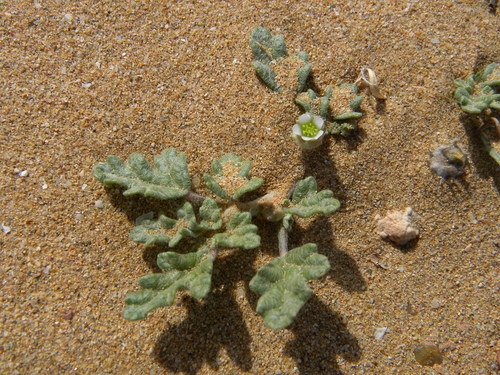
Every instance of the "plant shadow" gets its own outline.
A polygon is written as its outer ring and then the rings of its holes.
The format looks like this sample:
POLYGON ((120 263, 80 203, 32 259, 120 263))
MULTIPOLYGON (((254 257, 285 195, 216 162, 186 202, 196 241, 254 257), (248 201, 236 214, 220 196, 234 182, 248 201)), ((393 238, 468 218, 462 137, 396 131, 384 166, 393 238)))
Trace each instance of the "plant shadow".
POLYGON ((187 316, 181 323, 170 326, 159 336, 152 355, 155 360, 165 369, 174 373, 181 372, 194 375, 200 371, 205 362, 214 370, 218 370, 221 364, 219 360, 219 353, 222 349, 226 350, 232 361, 243 371, 250 371, 252 364, 252 359, 250 347, 251 337, 245 323, 243 315, 233 295, 236 282, 242 279, 247 285, 252 275, 252 270, 244 266, 252 263, 257 253, 250 252, 235 252, 216 261, 213 274, 213 289, 207 298, 202 302, 188 296, 184 297, 182 303, 186 305, 188 311, 187 316))
POLYGON ((296 319, 290 328, 296 337, 288 343, 285 348, 285 353, 296 360, 298 369, 300 374, 321 374, 338 375, 342 374, 337 362, 336 357, 339 355, 349 362, 357 362, 361 357, 361 349, 357 339, 349 332, 342 316, 335 312, 313 295, 308 302, 299 313, 296 319))
POLYGON ((492 177, 496 190, 500 193, 500 169, 498 165, 485 149, 480 137, 480 131, 481 121, 479 118, 466 114, 461 114, 460 119, 469 140, 470 148, 470 157, 480 176, 480 177, 485 178, 492 177))

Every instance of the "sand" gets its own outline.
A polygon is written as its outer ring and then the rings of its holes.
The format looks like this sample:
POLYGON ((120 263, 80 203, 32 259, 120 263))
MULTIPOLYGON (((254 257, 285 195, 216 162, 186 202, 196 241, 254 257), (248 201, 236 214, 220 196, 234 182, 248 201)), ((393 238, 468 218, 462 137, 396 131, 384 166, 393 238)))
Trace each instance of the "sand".
POLYGON ((488 63, 500 60, 500 21, 483 0, 345 1, 124 1, 0 0, 1 89, 0 110, 1 261, 0 372, 6 374, 490 374, 498 372, 499 330, 499 168, 482 149, 473 119, 464 115, 453 99, 453 78, 464 77, 488 63), (124 296, 137 289, 136 280, 144 274, 158 271, 154 261, 161 247, 145 248, 127 238, 136 216, 166 206, 151 200, 122 197, 119 189, 105 189, 92 175, 93 166, 111 154, 126 158, 131 152, 141 152, 149 159, 169 146, 186 153, 196 190, 204 194, 200 176, 209 170, 211 160, 230 151, 254 162, 253 174, 267 180, 262 190, 278 189, 304 176, 315 175, 321 189, 332 189, 343 206, 333 215, 300 222, 290 239, 291 247, 314 241, 333 267, 326 276, 309 284, 315 293, 289 328, 273 332, 255 312, 257 297, 247 287, 257 268, 277 256, 276 226, 259 223, 263 246, 254 250, 221 253, 215 265, 212 294, 203 302, 181 293, 172 307, 156 310, 145 320, 130 322, 121 317, 124 296), (307 51, 313 66, 312 83, 319 88, 355 80, 363 66, 375 70, 387 99, 383 103, 366 94, 358 130, 352 138, 329 137, 319 149, 302 154, 291 138, 291 127, 301 112, 290 97, 272 92, 254 74, 248 39, 252 29, 260 25, 285 36, 289 52, 307 51), (395 246, 377 236, 375 215, 412 207, 420 233, 418 241, 406 247, 395 246), (444 182, 429 169, 429 155, 437 146, 456 141, 470 159, 463 179, 444 182), (420 344, 437 344, 444 358, 443 363, 424 367, 416 361, 412 350, 420 344), (379 340, 373 335, 382 328, 388 328, 379 340))

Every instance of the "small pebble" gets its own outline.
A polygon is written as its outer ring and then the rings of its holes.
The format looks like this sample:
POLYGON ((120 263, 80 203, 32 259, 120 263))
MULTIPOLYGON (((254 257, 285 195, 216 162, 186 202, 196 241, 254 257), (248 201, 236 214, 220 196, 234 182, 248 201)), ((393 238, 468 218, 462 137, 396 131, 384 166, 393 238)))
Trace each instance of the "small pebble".
POLYGON ((2 231, 5 235, 6 234, 10 232, 11 230, 11 228, 7 226, 4 226, 3 224, 1 225, 2 231))
POLYGON ((435 298, 431 302, 431 308, 434 309, 438 309, 442 307, 440 300, 439 300, 435 298))
POLYGON ((443 357, 439 350, 438 345, 418 345, 413 351, 416 360, 420 365, 427 366, 432 366, 436 364, 441 364, 443 360, 443 357))
POLYGON ((29 172, 26 170, 24 170, 20 172, 17 174, 21 177, 25 177, 29 176, 29 172))
POLYGON ((382 327, 380 328, 376 328, 374 334, 374 338, 378 340, 381 340, 386 333, 388 329, 387 327, 382 327))
POLYGON ((99 208, 100 209, 104 208, 104 206, 102 200, 98 199, 100 200, 96 200, 95 203, 95 207, 99 208))

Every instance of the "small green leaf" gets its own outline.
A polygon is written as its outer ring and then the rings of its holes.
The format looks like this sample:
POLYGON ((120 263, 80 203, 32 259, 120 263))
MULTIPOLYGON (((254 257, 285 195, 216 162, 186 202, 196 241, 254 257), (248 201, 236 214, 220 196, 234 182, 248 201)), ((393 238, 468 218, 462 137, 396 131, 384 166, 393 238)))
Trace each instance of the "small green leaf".
POLYGON ((464 80, 460 79, 453 80, 457 88, 454 94, 456 100, 464 112, 478 115, 488 108, 495 109, 500 108, 500 95, 497 91, 500 84, 500 68, 494 63, 489 65, 481 72, 471 75, 464 80))
POLYGON ((297 92, 302 92, 307 84, 307 80, 309 76, 312 69, 312 64, 310 63, 306 63, 306 64, 300 67, 297 71, 297 92))
POLYGON ((249 172, 251 167, 251 163, 233 154, 227 154, 219 159, 215 159, 212 164, 212 169, 213 175, 205 174, 204 180, 208 188, 217 195, 222 198, 236 200, 248 192, 258 189, 262 184, 264 180, 256 177, 249 179, 249 172))
POLYGON ((269 88, 276 92, 280 91, 280 88, 276 81, 276 74, 274 70, 270 66, 263 63, 259 61, 253 61, 252 64, 256 73, 264 82, 269 88))
POLYGON ((190 191, 190 180, 184 154, 178 153, 175 149, 171 148, 166 150, 154 159, 154 167, 151 167, 142 155, 137 153, 132 153, 124 164, 117 156, 110 156, 106 163, 98 163, 94 168, 94 176, 100 181, 106 185, 118 185, 127 189, 122 193, 126 196, 140 194, 146 197, 151 197, 159 199, 171 199, 185 196, 190 191))
POLYGON ((220 209, 217 204, 216 201, 210 198, 208 198, 203 201, 203 203, 199 210, 200 216, 202 219, 200 223, 199 222, 199 227, 203 230, 219 230, 222 226, 222 221, 220 209))
POLYGON ((200 231, 196 223, 196 218, 191 204, 187 201, 177 212, 178 220, 171 219, 161 213, 157 220, 146 218, 142 219, 138 219, 137 224, 130 232, 130 237, 133 241, 147 245, 156 244, 167 243, 169 247, 175 247, 183 237, 199 237, 200 231))
POLYGON ((279 34, 273 36, 265 27, 257 27, 252 32, 250 40, 250 44, 255 60, 263 63, 267 65, 273 60, 276 60, 287 56, 285 41, 283 36, 279 34))
POLYGON ((266 326, 273 329, 279 329, 284 328, 291 324, 299 311, 311 296, 312 292, 307 284, 307 280, 318 278, 327 273, 330 267, 328 260, 325 256, 318 254, 316 244, 309 243, 289 251, 285 256, 277 258, 261 268, 250 282, 250 289, 261 296, 257 304, 257 311, 264 319, 266 326))
POLYGON ((305 218, 317 214, 327 215, 337 210, 340 206, 339 201, 333 197, 333 192, 329 190, 323 190, 317 193, 317 185, 316 181, 313 177, 309 177, 298 182, 296 186, 291 200, 292 204, 288 207, 284 207, 283 210, 286 214, 290 214, 305 218))
POLYGON ((214 256, 208 254, 208 249, 204 248, 194 253, 180 254, 173 252, 166 252, 158 255, 158 264, 164 272, 157 274, 150 274, 139 279, 139 284, 143 290, 131 293, 125 299, 126 306, 123 313, 124 318, 131 320, 137 320, 145 318, 148 313, 154 309, 160 307, 172 305, 177 290, 185 289, 190 290, 192 295, 196 298, 200 299, 206 297, 210 290, 214 256))
POLYGON ((363 116, 363 114, 359 112, 347 112, 340 115, 334 117, 333 119, 339 121, 359 118, 363 116))
POLYGON ((227 225, 226 232, 215 234, 212 238, 212 246, 216 247, 235 248, 252 249, 260 246, 260 237, 257 233, 257 227, 253 224, 251 224, 251 215, 247 212, 235 212, 231 217, 227 225))

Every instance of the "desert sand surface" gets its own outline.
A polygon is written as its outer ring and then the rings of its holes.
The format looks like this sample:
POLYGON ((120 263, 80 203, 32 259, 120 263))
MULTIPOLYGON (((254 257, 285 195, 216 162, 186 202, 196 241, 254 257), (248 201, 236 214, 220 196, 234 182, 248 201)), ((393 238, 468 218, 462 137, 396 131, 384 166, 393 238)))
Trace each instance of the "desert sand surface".
POLYGON ((463 78, 492 62, 500 62, 500 21, 483 0, 343 1, 134 1, 1 0, 0 5, 0 154, 1 254, 0 370, 1 374, 355 374, 498 374, 499 328, 500 169, 482 148, 474 118, 464 115, 453 98, 454 78, 463 78), (309 283, 314 293, 293 324, 282 330, 269 330, 255 311, 257 297, 247 286, 258 268, 278 255, 275 225, 258 222, 263 245, 255 250, 224 251, 216 261, 211 295, 202 302, 180 292, 173 306, 153 311, 147 319, 131 322, 121 318, 125 295, 137 289, 137 278, 158 270, 154 263, 160 247, 145 248, 127 237, 137 217, 167 204, 137 197, 124 198, 118 188, 106 188, 91 175, 95 164, 114 154, 124 159, 133 152, 140 152, 149 160, 170 146, 186 154, 195 189, 204 193, 201 175, 209 171, 211 160, 231 151, 253 162, 252 174, 266 179, 261 191, 275 189, 312 174, 321 189, 332 189, 342 206, 330 216, 299 221, 289 241, 293 247, 313 241, 332 264, 329 274, 309 283), (375 70, 386 100, 377 100, 365 90, 358 130, 350 138, 331 136, 316 150, 304 152, 293 142, 290 131, 301 111, 292 98, 269 90, 253 71, 249 37, 257 25, 284 35, 289 52, 307 51, 313 67, 309 85, 320 88, 355 81, 364 66, 375 70), (378 237, 375 216, 411 206, 420 237, 409 245, 399 247, 378 237), (469 158, 463 177, 445 182, 429 169, 429 154, 439 146, 455 141, 469 158), (441 364, 425 367, 416 361, 413 350, 422 344, 437 345, 443 357, 441 364))

